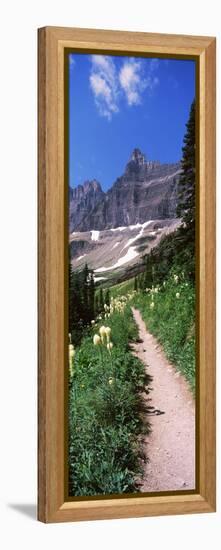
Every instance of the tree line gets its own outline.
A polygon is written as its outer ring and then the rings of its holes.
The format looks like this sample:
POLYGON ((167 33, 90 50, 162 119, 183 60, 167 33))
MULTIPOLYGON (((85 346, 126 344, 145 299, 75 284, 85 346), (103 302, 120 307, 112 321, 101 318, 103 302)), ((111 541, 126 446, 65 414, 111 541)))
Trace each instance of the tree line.
POLYGON ((72 343, 77 346, 80 342, 85 328, 90 326, 92 321, 104 310, 104 304, 110 305, 110 294, 108 288, 105 293, 102 288, 96 289, 93 270, 89 268, 86 263, 82 271, 73 271, 71 264, 70 263, 69 270, 69 333, 71 333, 72 339, 72 343))
POLYGON ((135 290, 143 290, 161 282, 166 278, 173 267, 178 271, 183 271, 188 278, 194 283, 195 279, 195 229, 196 217, 195 212, 196 208, 195 193, 196 186, 195 183, 196 177, 195 160, 196 149, 195 128, 196 106, 194 100, 191 106, 190 112, 183 143, 181 164, 182 170, 178 185, 177 206, 177 218, 181 219, 181 223, 178 229, 174 232, 162 238, 158 246, 152 249, 149 254, 145 256, 143 273, 135 277, 134 284, 135 290))

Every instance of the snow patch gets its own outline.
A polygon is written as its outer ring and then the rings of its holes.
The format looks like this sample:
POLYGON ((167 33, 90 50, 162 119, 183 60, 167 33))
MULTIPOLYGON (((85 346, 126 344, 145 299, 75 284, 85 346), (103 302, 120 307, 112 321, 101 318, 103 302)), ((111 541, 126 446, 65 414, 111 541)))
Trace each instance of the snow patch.
POLYGON ((117 247, 119 245, 120 241, 118 241, 114 244, 113 249, 117 247))
POLYGON ((138 254, 138 253, 135 249, 135 247, 130 247, 127 252, 123 257, 119 258, 117 262, 113 265, 109 267, 102 267, 95 270, 95 273, 103 272, 113 270, 111 269, 115 269, 134 259, 138 254))
POLYGON ((91 232, 91 240, 94 241, 98 241, 100 232, 101 231, 93 230, 91 232))
POLYGON ((145 229, 145 228, 153 222, 153 220, 148 220, 150 221, 147 221, 142 224, 138 222, 138 223, 134 225, 130 225, 128 226, 130 230, 133 230, 141 228, 145 229))
POLYGON ((131 246, 131 244, 141 237, 143 233, 145 228, 150 224, 152 223, 152 220, 148 220, 150 221, 145 222, 142 224, 138 224, 133 226, 129 226, 131 230, 132 229, 141 228, 138 234, 134 237, 128 240, 126 244, 124 245, 123 249, 129 246, 131 246))
POLYGON ((106 277, 94 277, 94 281, 97 282, 102 280, 106 280, 106 277))
POLYGON ((75 260, 78 261, 85 257, 87 255, 85 254, 80 256, 75 260))
POLYGON ((110 231, 114 232, 119 231, 123 231, 128 229, 133 230, 141 228, 145 228, 154 221, 152 220, 148 220, 150 221, 145 222, 142 224, 138 222, 137 224, 133 225, 124 226, 120 226, 116 228, 111 228, 110 231))
POLYGON ((112 228, 111 229, 112 232, 119 231, 123 231, 128 228, 125 226, 120 226, 122 227, 112 228))

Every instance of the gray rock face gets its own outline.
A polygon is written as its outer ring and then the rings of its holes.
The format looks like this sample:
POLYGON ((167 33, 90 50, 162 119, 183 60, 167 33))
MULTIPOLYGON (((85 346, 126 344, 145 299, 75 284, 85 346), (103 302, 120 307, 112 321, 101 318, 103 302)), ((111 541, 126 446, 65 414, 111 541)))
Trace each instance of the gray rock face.
POLYGON ((94 190, 88 187, 93 182, 86 182, 84 186, 80 186, 73 190, 73 195, 70 205, 70 226, 78 231, 102 230, 135 224, 157 219, 171 219, 176 217, 177 195, 177 186, 181 169, 180 163, 172 164, 162 164, 156 161, 148 161, 139 149, 134 149, 128 163, 127 163, 124 174, 116 180, 112 187, 105 193, 101 190, 101 186, 97 190, 97 182, 94 190), (88 190, 86 194, 82 191, 87 183, 88 190))
POLYGON ((75 188, 69 187, 69 218, 70 232, 74 231, 77 227, 88 214, 94 209, 96 205, 102 198, 105 194, 102 190, 100 183, 96 180, 90 181, 85 181, 83 185, 80 185, 75 188))

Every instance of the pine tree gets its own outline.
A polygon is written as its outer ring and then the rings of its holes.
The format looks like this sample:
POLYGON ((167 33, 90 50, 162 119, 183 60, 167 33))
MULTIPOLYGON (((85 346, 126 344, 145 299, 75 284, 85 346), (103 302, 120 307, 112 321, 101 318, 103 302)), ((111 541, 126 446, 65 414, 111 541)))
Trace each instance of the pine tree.
POLYGON ((94 279, 93 270, 90 270, 89 277, 89 284, 88 291, 89 295, 88 299, 89 313, 89 321, 94 320, 95 316, 95 286, 94 279))
POLYGON ((105 295, 105 304, 108 306, 110 306, 110 293, 109 289, 107 289, 105 295))
POLYGON ((186 125, 187 130, 184 137, 183 156, 181 163, 182 167, 182 171, 178 188, 178 196, 177 217, 181 218, 182 224, 177 234, 177 245, 178 253, 182 261, 186 266, 189 274, 194 276, 195 270, 195 178, 196 174, 195 163, 195 151, 196 147, 195 130, 195 99, 191 106, 189 119, 186 125))
POLYGON ((103 290, 104 289, 100 288, 99 295, 99 312, 102 312, 104 309, 104 303, 103 290))
POLYGON ((95 318, 99 313, 99 297, 97 292, 95 295, 95 318))
POLYGON ((82 290, 80 277, 78 273, 73 271, 70 265, 69 272, 69 331, 72 336, 72 343, 77 345, 80 341, 83 328, 83 317, 84 307, 82 299, 82 290))
POLYGON ((82 317, 84 325, 88 324, 90 320, 89 309, 89 270, 87 264, 85 264, 85 266, 81 274, 81 287, 83 306, 83 315, 82 317))

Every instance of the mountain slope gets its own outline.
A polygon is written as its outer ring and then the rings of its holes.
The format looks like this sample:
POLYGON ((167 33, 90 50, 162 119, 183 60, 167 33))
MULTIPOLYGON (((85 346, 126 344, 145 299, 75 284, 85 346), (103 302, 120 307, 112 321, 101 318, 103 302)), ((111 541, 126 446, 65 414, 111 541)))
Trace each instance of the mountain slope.
POLYGON ((83 185, 80 185, 75 188, 69 187, 69 200, 70 204, 69 211, 69 221, 70 231, 73 231, 82 221, 87 216, 90 211, 94 209, 96 205, 102 198, 105 194, 102 190, 100 183, 95 179, 90 181, 85 181, 83 185))
POLYGON ((108 284, 123 280, 140 270, 143 256, 158 244, 163 235, 175 230, 180 222, 176 217, 177 199, 177 189, 181 167, 179 163, 173 164, 162 164, 158 162, 148 161, 139 149, 134 149, 130 159, 126 166, 124 174, 118 178, 108 192, 104 193, 96 179, 70 190, 70 253, 73 269, 82 269, 83 265, 87 262, 90 268, 94 270, 96 281, 108 284))
POLYGON ((92 229, 100 230, 109 229, 132 224, 143 223, 147 220, 176 218, 177 194, 177 185, 181 168, 179 163, 173 164, 162 164, 158 162, 147 161, 144 155, 137 148, 133 152, 123 175, 117 179, 111 188, 100 196, 93 209, 85 213, 80 222, 75 224, 75 229, 79 231, 88 231, 92 229))
POLYGON ((95 281, 104 283, 113 284, 137 273, 142 262, 142 257, 158 244, 163 236, 175 230, 178 226, 180 222, 176 219, 168 219, 166 220, 150 220, 141 224, 120 227, 100 231, 96 230, 85 232, 73 232, 70 236, 70 250, 72 261, 72 266, 74 270, 82 269, 87 261, 90 268, 94 270, 95 281))

